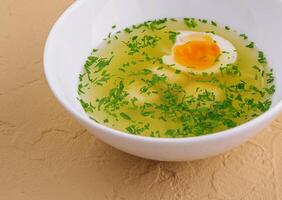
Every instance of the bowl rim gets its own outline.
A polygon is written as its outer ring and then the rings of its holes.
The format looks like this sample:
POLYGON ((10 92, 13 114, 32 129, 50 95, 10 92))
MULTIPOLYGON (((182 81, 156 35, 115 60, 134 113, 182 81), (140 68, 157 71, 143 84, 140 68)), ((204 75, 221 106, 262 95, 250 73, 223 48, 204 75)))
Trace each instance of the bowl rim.
POLYGON ((192 137, 176 138, 158 138, 139 135, 135 135, 120 131, 100 124, 92 120, 84 114, 78 112, 65 98, 60 92, 60 91, 56 85, 52 80, 52 72, 50 71, 48 58, 49 53, 51 44, 56 30, 66 20, 69 15, 81 6, 88 0, 77 0, 72 4, 62 13, 53 26, 50 31, 45 44, 43 56, 44 71, 45 77, 50 88, 53 94, 62 106, 76 118, 82 122, 86 123, 89 126, 99 130, 103 132, 107 132, 122 138, 130 140, 140 140, 144 142, 155 143, 200 143, 204 141, 220 140, 231 137, 236 135, 245 134, 245 131, 247 131, 252 127, 256 127, 257 125, 270 120, 277 115, 282 111, 282 99, 276 105, 272 106, 269 110, 257 117, 247 122, 233 128, 218 132, 206 135, 192 137))

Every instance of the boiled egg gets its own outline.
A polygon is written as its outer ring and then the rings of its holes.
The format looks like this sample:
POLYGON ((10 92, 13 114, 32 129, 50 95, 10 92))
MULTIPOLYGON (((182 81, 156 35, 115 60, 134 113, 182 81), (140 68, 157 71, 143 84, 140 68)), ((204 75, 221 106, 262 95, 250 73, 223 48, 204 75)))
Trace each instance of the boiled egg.
POLYGON ((163 63, 169 66, 187 73, 192 72, 196 74, 202 74, 203 72, 210 73, 215 73, 220 72, 220 68, 226 66, 230 64, 234 64, 237 60, 237 53, 235 48, 232 43, 220 36, 216 35, 212 33, 201 32, 185 31, 180 31, 175 43, 172 48, 171 55, 165 55, 163 58, 163 63))

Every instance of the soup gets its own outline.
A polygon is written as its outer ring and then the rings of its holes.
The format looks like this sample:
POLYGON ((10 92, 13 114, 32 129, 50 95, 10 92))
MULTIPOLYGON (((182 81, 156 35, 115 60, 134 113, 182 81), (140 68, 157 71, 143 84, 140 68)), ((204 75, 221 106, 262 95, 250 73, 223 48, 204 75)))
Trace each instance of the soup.
POLYGON ((246 35, 239 33, 227 26, 220 25, 215 22, 202 19, 186 18, 182 19, 164 19, 149 21, 129 27, 121 31, 115 31, 118 27, 112 26, 114 34, 110 33, 106 39, 102 42, 98 49, 94 49, 86 62, 80 75, 78 88, 79 100, 84 110, 91 119, 98 123, 130 134, 154 137, 176 138, 206 135, 232 128, 251 120, 268 110, 271 105, 271 98, 275 91, 274 79, 272 71, 268 66, 264 53, 257 48, 254 42, 250 41, 246 35))

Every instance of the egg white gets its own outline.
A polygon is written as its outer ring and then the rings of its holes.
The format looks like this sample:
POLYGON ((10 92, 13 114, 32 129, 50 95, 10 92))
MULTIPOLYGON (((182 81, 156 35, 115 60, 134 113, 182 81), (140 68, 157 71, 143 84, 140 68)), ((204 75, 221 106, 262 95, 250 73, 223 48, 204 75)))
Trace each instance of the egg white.
POLYGON ((208 36, 212 38, 216 43, 220 49, 220 55, 217 62, 214 65, 207 69, 202 70, 192 69, 194 68, 189 68, 189 66, 184 66, 180 64, 175 61, 173 55, 169 55, 163 56, 163 63, 172 67, 173 68, 180 70, 187 73, 192 72, 196 74, 202 74, 203 72, 210 73, 215 73, 220 72, 220 68, 226 66, 230 64, 234 64, 237 60, 238 55, 236 50, 232 43, 220 36, 216 35, 212 33, 199 32, 187 31, 180 31, 180 34, 177 36, 176 41, 172 49, 172 52, 174 52, 174 48, 179 45, 182 45, 190 41, 193 41, 198 40, 204 37, 204 36, 208 36))

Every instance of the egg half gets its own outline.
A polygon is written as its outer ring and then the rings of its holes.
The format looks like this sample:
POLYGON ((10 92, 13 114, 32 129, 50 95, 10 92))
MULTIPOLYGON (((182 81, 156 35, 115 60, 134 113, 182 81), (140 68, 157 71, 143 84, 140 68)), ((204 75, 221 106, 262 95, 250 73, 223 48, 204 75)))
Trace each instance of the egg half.
POLYGON ((186 72, 192 72, 196 74, 200 74, 204 72, 209 73, 216 73, 220 71, 220 67, 223 67, 230 64, 234 64, 237 60, 237 52, 235 48, 232 43, 222 37, 219 36, 212 33, 199 32, 187 31, 180 31, 175 43, 172 48, 171 55, 167 55, 163 57, 163 63, 181 71, 186 72))

